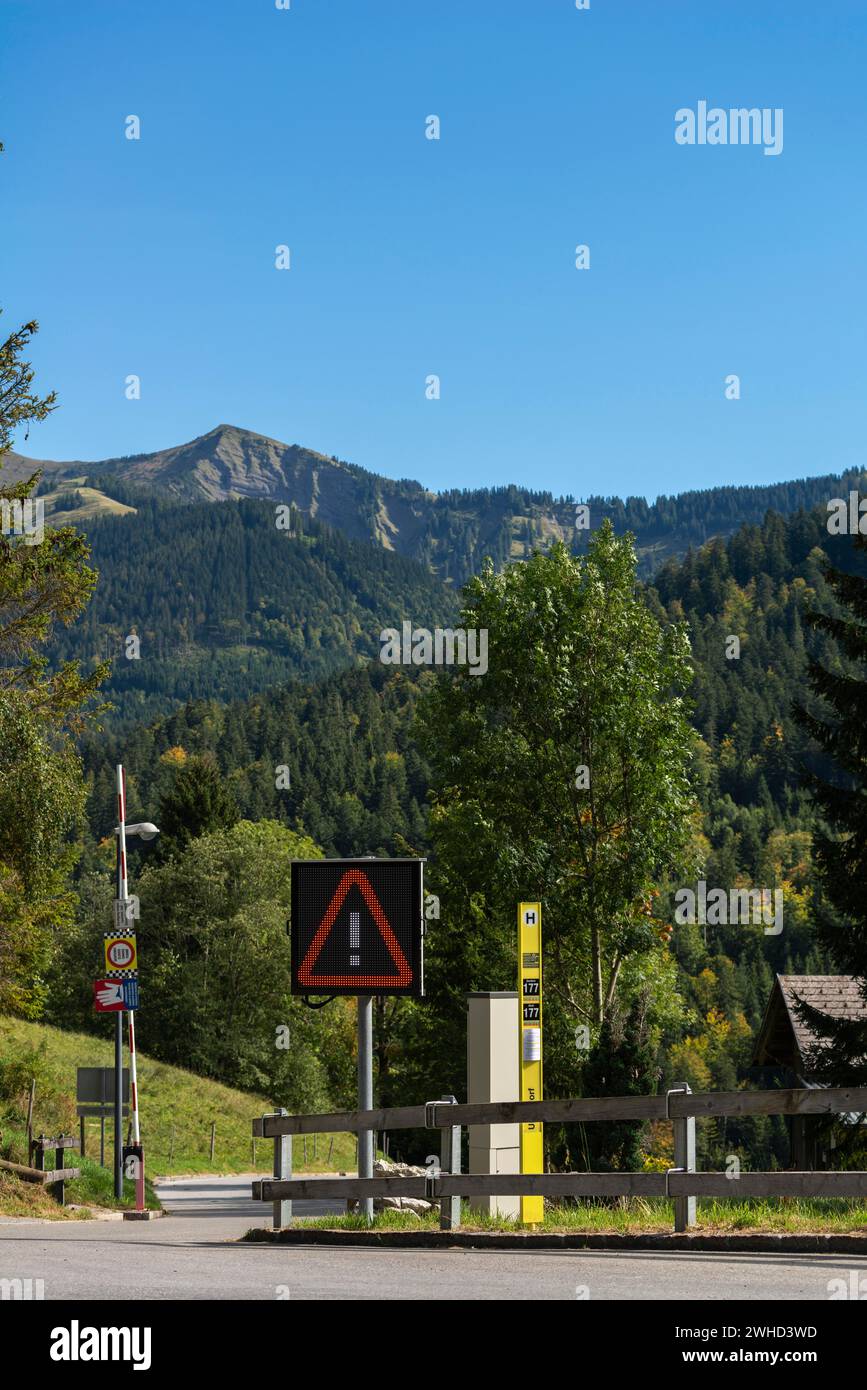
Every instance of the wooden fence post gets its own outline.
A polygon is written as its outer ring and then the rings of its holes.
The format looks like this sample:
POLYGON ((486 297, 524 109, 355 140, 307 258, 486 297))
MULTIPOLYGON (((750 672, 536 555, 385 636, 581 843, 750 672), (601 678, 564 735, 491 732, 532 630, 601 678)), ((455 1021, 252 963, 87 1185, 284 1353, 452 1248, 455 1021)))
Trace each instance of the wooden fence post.
MULTIPOLYGON (((61 1206, 65 1206, 65 1181, 62 1180, 53 1185, 58 1201, 61 1206)), ((65 1151, 62 1146, 55 1151, 55 1168, 59 1170, 63 1170, 65 1166, 65 1151)))
POLYGON ((33 1077, 31 1085, 28 1108, 27 1123, 28 1164, 32 1164, 32 1152, 33 1144, 32 1121, 35 1097, 36 1081, 33 1077))

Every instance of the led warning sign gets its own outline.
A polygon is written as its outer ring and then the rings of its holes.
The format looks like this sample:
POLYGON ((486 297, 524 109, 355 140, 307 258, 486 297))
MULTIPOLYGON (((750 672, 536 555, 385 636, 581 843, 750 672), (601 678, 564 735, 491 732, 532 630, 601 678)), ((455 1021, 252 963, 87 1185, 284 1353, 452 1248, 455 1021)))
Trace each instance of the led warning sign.
POLYGON ((423 860, 354 860, 293 861, 291 898, 292 994, 388 995, 421 995, 423 991, 422 956, 423 914, 423 860))

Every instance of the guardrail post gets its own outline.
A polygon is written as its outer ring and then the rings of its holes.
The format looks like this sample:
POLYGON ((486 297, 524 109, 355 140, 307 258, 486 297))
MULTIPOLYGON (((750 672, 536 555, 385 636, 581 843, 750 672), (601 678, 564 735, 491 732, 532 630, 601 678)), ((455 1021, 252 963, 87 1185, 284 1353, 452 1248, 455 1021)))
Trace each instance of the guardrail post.
MULTIPOLYGON (((62 1180, 52 1185, 54 1194, 62 1207, 65 1205, 65 1181, 62 1180)), ((65 1164, 65 1149, 61 1147, 56 1150, 55 1157, 55 1168, 63 1171, 65 1164)))
MULTIPOLYGON (((288 1179, 292 1178, 292 1135, 275 1136, 274 1141, 273 1176, 275 1180, 288 1179)), ((292 1218, 292 1200, 275 1200, 273 1204, 273 1225, 276 1230, 290 1225, 292 1218)), ((274 1113, 283 1116, 288 1114, 287 1109, 281 1108, 274 1113)))
MULTIPOLYGON (((696 1143, 695 1116, 688 1117, 677 1117, 673 1118, 674 1142, 674 1162, 675 1168, 694 1173, 696 1166, 696 1143)), ((682 1232, 696 1224, 696 1196, 683 1196, 674 1198, 674 1232, 682 1232)), ((691 1095, 691 1088, 686 1081, 674 1083, 669 1094, 674 1090, 691 1095)))
MULTIPOLYGON (((373 1107, 373 996, 358 996, 357 1004, 358 1061, 357 1066, 359 1111, 370 1111, 373 1107)), ((371 1129, 358 1130, 358 1156, 357 1167, 359 1179, 373 1179, 375 1151, 375 1132, 371 1129)), ((374 1203, 371 1197, 361 1197, 358 1202, 358 1212, 370 1226, 374 1223, 374 1203)))
MULTIPOLYGON (((440 1168, 442 1173, 461 1174, 461 1126, 447 1126, 442 1128, 441 1139, 440 1168)), ((452 1230, 460 1228, 461 1214, 461 1199, 459 1195, 450 1197, 440 1196, 440 1230, 452 1230)), ((444 1104, 454 1105, 458 1102, 454 1095, 447 1095, 440 1098, 444 1104)))

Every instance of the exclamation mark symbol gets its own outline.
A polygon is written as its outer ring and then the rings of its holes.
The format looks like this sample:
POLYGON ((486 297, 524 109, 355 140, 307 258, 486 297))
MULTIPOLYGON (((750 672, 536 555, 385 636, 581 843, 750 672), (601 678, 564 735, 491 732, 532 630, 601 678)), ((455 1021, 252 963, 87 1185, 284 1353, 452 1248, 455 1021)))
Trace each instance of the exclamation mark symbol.
POLYGON ((350 967, 360 967, 360 912, 354 911, 350 913, 349 937, 350 951, 350 967))

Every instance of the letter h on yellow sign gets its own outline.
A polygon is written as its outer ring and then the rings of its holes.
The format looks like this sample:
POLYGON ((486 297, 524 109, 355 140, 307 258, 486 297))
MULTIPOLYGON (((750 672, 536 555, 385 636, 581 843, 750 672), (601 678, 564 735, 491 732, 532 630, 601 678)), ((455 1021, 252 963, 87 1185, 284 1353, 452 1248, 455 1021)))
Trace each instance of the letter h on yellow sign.
MULTIPOLYGON (((541 903, 519 903, 518 913, 519 957, 520 1100, 534 1101, 543 1099, 542 1080, 542 988, 541 965, 541 903)), ((520 1125, 521 1174, 541 1174, 543 1170, 543 1128, 541 1120, 520 1125)), ((521 1224, 536 1224, 544 1219, 544 1200, 542 1196, 521 1196, 521 1224)))

